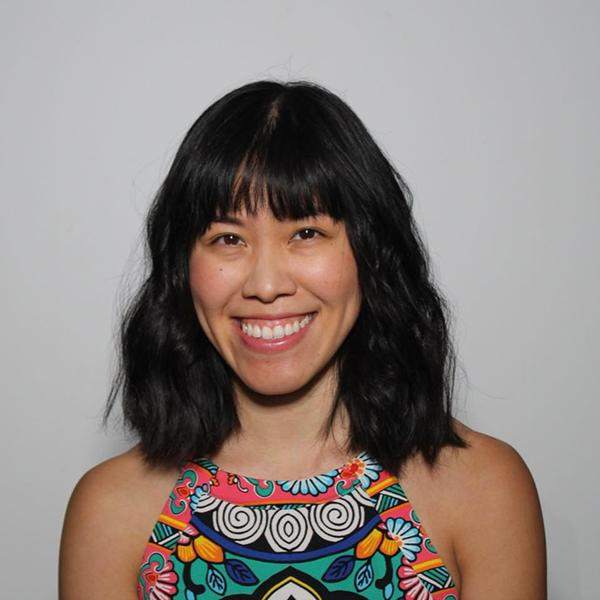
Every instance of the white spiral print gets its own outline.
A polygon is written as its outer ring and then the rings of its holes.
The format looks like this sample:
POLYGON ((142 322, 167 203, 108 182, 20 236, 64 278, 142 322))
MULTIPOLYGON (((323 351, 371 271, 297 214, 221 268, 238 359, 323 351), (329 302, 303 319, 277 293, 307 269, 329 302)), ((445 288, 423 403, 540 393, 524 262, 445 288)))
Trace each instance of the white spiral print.
POLYGON ((273 511, 269 511, 269 522, 265 532, 265 536, 271 548, 276 552, 300 552, 306 549, 312 538, 313 534, 308 522, 308 512, 306 508, 303 507, 294 509, 284 509, 273 511))
POLYGON ((213 510, 218 506, 221 501, 217 498, 208 494, 196 492, 192 497, 190 507, 193 513, 204 513, 209 512, 213 510))
POLYGON ((241 506, 226 502, 222 502, 213 514, 213 528, 227 537, 236 542, 245 545, 250 544, 260 537, 264 531, 267 523, 267 514, 269 511, 241 506))
POLYGON ((310 523, 313 530, 323 539, 333 542, 339 541, 351 533, 364 524, 364 508, 358 504, 356 500, 350 496, 339 498, 329 502, 315 505, 309 513, 310 523))

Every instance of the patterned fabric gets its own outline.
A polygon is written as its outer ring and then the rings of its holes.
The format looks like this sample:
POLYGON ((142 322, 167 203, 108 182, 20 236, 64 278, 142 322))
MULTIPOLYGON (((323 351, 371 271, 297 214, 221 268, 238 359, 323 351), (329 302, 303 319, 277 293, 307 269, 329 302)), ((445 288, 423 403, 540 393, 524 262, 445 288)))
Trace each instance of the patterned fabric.
POLYGON ((358 599, 457 600, 458 595, 451 577, 396 478, 365 452, 342 466, 319 476, 296 480, 263 480, 226 472, 206 458, 189 462, 182 471, 151 534, 138 575, 138 598, 146 600, 247 599, 276 600, 358 599))

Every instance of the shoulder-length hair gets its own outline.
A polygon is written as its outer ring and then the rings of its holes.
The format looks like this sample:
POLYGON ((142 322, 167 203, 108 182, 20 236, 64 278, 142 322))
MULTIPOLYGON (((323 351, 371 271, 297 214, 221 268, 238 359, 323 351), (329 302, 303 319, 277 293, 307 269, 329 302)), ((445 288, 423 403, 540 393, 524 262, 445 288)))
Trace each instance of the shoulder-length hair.
POLYGON ((451 407, 455 375, 455 358, 449 335, 447 306, 432 281, 427 254, 411 213, 412 200, 405 182, 384 155, 356 114, 336 95, 312 82, 256 81, 229 92, 206 109, 189 129, 151 206, 146 226, 150 273, 123 315, 120 333, 120 358, 107 403, 104 422, 121 394, 124 422, 137 434, 147 463, 166 466, 182 465, 188 460, 211 455, 240 425, 234 406, 232 371, 204 334, 194 309, 190 291, 188 261, 193 246, 215 217, 244 209, 253 215, 264 201, 278 220, 299 219, 324 213, 344 222, 358 270, 362 301, 358 319, 335 356, 338 384, 334 405, 326 427, 331 428, 337 408, 342 404, 349 414, 348 450, 366 451, 392 472, 398 472, 409 457, 419 452, 433 466, 443 445, 465 446, 452 426, 451 407))

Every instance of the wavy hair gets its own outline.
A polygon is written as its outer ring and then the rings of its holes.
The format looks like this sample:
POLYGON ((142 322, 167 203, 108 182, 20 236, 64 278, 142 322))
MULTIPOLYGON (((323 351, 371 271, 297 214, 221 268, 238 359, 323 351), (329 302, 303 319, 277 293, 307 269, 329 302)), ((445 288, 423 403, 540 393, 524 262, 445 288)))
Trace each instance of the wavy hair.
POLYGON ((232 371, 207 338, 198 321, 191 298, 188 261, 193 245, 215 217, 244 209, 252 215, 265 201, 277 220, 304 218, 324 213, 344 223, 357 266, 362 302, 357 320, 334 357, 338 381, 335 399, 326 427, 331 429, 337 409, 343 404, 349 415, 348 449, 367 451, 392 472, 399 472, 407 459, 418 452, 433 466, 443 445, 464 446, 465 442, 453 428, 451 410, 455 376, 455 358, 449 334, 448 307, 433 282, 426 251, 412 216, 412 199, 407 185, 383 154, 356 113, 336 95, 312 82, 254 81, 228 93, 206 109, 189 129, 149 210, 146 227, 149 274, 123 314, 120 331, 119 364, 112 383, 104 415, 104 423, 120 396, 126 425, 137 434, 146 462, 155 465, 182 465, 185 461, 210 455, 240 426, 233 398, 232 371))

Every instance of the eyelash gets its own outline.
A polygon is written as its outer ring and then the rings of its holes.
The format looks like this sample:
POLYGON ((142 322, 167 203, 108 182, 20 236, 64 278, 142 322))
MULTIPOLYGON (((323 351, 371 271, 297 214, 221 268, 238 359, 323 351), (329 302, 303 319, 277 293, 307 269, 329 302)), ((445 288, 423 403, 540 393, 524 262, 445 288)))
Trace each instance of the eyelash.
MULTIPOLYGON (((213 240, 212 239, 211 245, 217 245, 217 242, 225 237, 232 236, 241 239, 235 234, 230 233, 226 233, 218 236, 213 240)), ((298 230, 294 235, 298 234, 298 233, 307 231, 311 231, 315 233, 319 236, 323 236, 318 230, 311 228, 307 227, 298 230)), ((308 238, 301 241, 309 241, 315 238, 308 238)), ((238 245, 229 245, 234 247, 238 245)))

